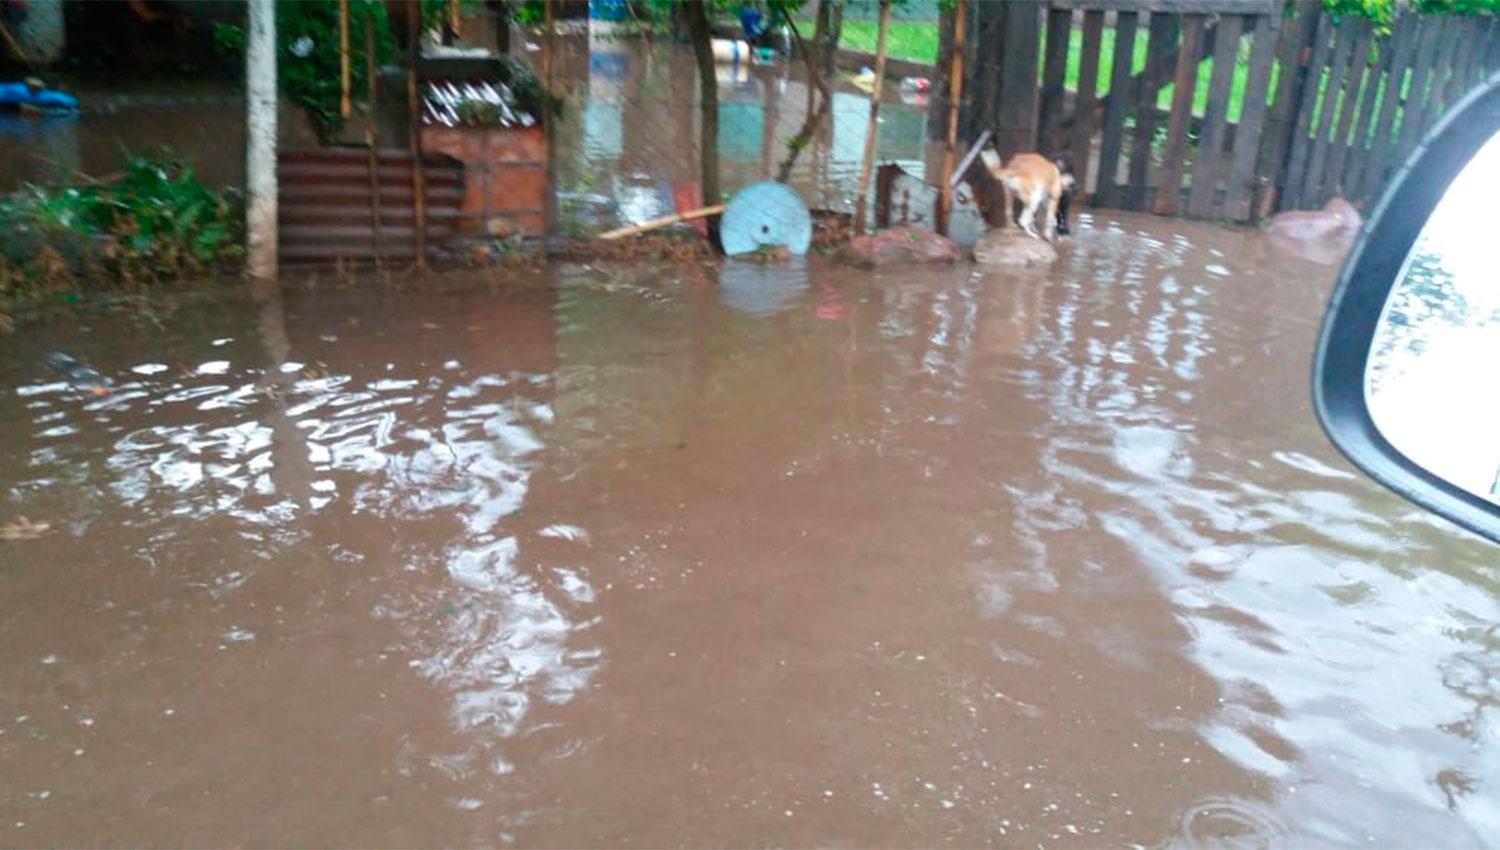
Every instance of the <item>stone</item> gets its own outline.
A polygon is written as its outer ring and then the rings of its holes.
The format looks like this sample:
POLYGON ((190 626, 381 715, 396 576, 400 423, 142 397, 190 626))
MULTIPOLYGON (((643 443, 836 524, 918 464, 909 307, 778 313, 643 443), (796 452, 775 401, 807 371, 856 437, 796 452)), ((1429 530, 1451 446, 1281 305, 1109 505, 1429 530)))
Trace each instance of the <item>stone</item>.
POLYGON ((894 227, 865 236, 856 236, 845 246, 843 254, 846 261, 865 268, 874 268, 907 263, 932 264, 957 262, 962 253, 957 243, 930 230, 916 227, 894 227))
POLYGON ((984 266, 1007 268, 1043 267, 1051 265, 1059 256, 1052 244, 1028 235, 1016 227, 988 231, 974 246, 974 257, 977 263, 984 266))
POLYGON ((1278 214, 1272 217, 1267 226, 1267 232, 1275 236, 1296 240, 1319 240, 1331 237, 1336 238, 1353 235, 1362 225, 1362 219, 1356 208, 1341 197, 1334 197, 1319 211, 1291 211, 1278 214))

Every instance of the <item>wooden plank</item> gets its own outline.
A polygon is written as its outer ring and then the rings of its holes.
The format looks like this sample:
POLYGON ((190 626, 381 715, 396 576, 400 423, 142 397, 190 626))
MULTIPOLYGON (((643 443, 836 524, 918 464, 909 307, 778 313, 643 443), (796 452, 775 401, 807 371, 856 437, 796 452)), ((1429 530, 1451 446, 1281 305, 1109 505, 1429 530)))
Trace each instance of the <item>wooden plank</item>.
POLYGON ((1123 11, 1118 14, 1115 29, 1114 54, 1112 60, 1111 93, 1105 114, 1101 146, 1099 172, 1097 181, 1098 191, 1092 203, 1097 206, 1115 207, 1121 203, 1120 195, 1119 166, 1124 140, 1124 123, 1131 103, 1123 96, 1115 97, 1115 93, 1123 93, 1130 79, 1138 21, 1137 12, 1123 11))
POLYGON ((1094 125, 1093 121, 1105 12, 1096 10, 1085 12, 1075 117, 1072 130, 1071 158, 1078 190, 1086 195, 1090 170, 1090 158, 1094 125))
POLYGON ((1478 35, 1477 19, 1470 17, 1459 20, 1458 46, 1455 52, 1446 87, 1443 94, 1443 108, 1445 109, 1459 99, 1469 88, 1469 74, 1478 35))
POLYGON ((1488 46, 1485 52, 1481 67, 1481 78, 1486 79, 1500 69, 1500 19, 1492 18, 1488 19, 1485 39, 1488 46))
POLYGON ((1292 131, 1291 145, 1278 203, 1280 209, 1294 209, 1300 206, 1301 190, 1312 146, 1311 128, 1313 114, 1317 109, 1320 98, 1320 82, 1329 63, 1332 46, 1333 19, 1326 12, 1320 15, 1312 53, 1307 69, 1307 75, 1301 88, 1296 121, 1292 131))
POLYGON ((1393 37, 1395 44, 1379 114, 1374 125, 1358 197, 1371 198, 1382 182, 1390 164, 1395 141, 1392 131, 1398 108, 1402 100, 1402 89, 1423 32, 1420 16, 1415 13, 1402 14, 1395 22, 1393 37))
POLYGON ((1350 72, 1350 66, 1353 49, 1359 38, 1361 21, 1348 15, 1336 26, 1334 54, 1328 66, 1329 71, 1305 172, 1298 182, 1297 206, 1321 206, 1324 201, 1321 188, 1334 128, 1334 124, 1350 72))
POLYGON ((1051 6, 1072 9, 1108 11, 1123 11, 1180 14, 1217 14, 1258 15, 1275 13, 1279 0, 1051 0, 1051 6))
POLYGON ((1402 103, 1400 136, 1394 156, 1396 162, 1404 161, 1409 153, 1416 145, 1425 131, 1421 116, 1434 62, 1434 54, 1444 27, 1443 20, 1430 16, 1421 16, 1422 37, 1419 48, 1414 56, 1408 92, 1402 103))
POLYGON ((1428 93, 1423 105, 1421 114, 1422 136, 1435 124, 1441 115, 1446 103, 1445 94, 1456 51, 1461 20, 1458 16, 1443 16, 1442 32, 1437 43, 1437 50, 1429 57, 1432 64, 1429 77, 1428 93))
POLYGON ((1064 87, 1071 32, 1072 12, 1066 9, 1053 8, 1048 12, 1046 20, 1047 32, 1043 66, 1040 108, 1042 121, 1038 139, 1038 150, 1049 154, 1058 148, 1064 113, 1065 91, 1064 87))
POLYGON ((1271 185, 1263 191, 1273 197, 1283 190, 1303 86, 1310 75, 1307 68, 1322 12, 1318 6, 1303 4, 1290 7, 1289 17, 1283 23, 1281 37, 1276 49, 1276 61, 1280 68, 1274 99, 1268 114, 1259 156, 1257 173, 1271 177, 1271 185))
POLYGON ((1466 88, 1472 88, 1478 86, 1485 78, 1484 68, 1485 52, 1491 40, 1496 37, 1493 27, 1495 22, 1495 17, 1473 19, 1476 29, 1474 50, 1467 71, 1466 88))
POLYGON ((961 114, 961 135, 965 138, 976 138, 982 131, 995 129, 995 108, 999 100, 1000 76, 1005 59, 1003 36, 1005 12, 1008 4, 966 0, 968 4, 966 18, 971 24, 972 37, 966 43, 964 95, 965 108, 961 114))
POLYGON ((1041 36, 1041 5, 1034 3, 1001 3, 1005 10, 1004 38, 1005 62, 1001 73, 999 99, 996 108, 996 150, 1006 159, 1018 152, 1036 150, 1036 135, 1038 72, 1041 36))
POLYGON ((1279 12, 1246 19, 1246 23, 1253 19, 1252 44, 1240 121, 1235 134, 1230 159, 1230 167, 1222 215, 1228 219, 1242 221, 1250 219, 1252 193, 1257 154, 1261 146, 1261 134, 1268 109, 1267 99, 1272 63, 1283 23, 1282 16, 1279 12))
POLYGON ((1358 199, 1362 197, 1363 169, 1370 159, 1372 122, 1377 114, 1377 107, 1382 98, 1382 86, 1386 86, 1399 34, 1394 29, 1389 36, 1372 40, 1378 55, 1369 68, 1366 77, 1358 113, 1352 125, 1351 135, 1346 148, 1344 168, 1338 179, 1345 192, 1346 199, 1358 199))
POLYGON ((1370 55, 1374 35, 1373 26, 1365 20, 1354 21, 1358 27, 1359 34, 1354 44, 1347 76, 1342 90, 1343 94, 1334 134, 1328 156, 1328 162, 1321 180, 1319 201, 1323 201, 1335 194, 1343 196, 1346 188, 1342 180, 1345 159, 1350 144, 1349 135, 1354 116, 1358 107, 1358 101, 1366 87, 1366 80, 1372 77, 1370 55))
MULTIPOLYGON (((1165 81, 1153 78, 1144 80, 1137 93, 1135 114, 1136 124, 1129 166, 1129 193, 1126 203, 1127 208, 1140 209, 1144 207, 1152 157, 1151 147, 1155 132, 1157 93, 1165 81)), ((1179 33, 1178 19, 1167 14, 1151 15, 1148 24, 1148 53, 1158 50, 1164 45, 1176 41, 1179 33)))
POLYGON ((1180 192, 1184 176, 1188 134, 1192 117, 1192 109, 1198 75, 1197 50, 1207 22, 1202 15, 1189 15, 1182 22, 1183 37, 1179 50, 1179 59, 1173 80, 1174 89, 1164 156, 1165 173, 1157 191, 1153 208, 1158 215, 1175 215, 1181 204, 1180 192))
POLYGON ((1231 87, 1238 55, 1244 18, 1236 15, 1227 15, 1220 18, 1202 130, 1196 152, 1189 193, 1188 213, 1195 217, 1212 217, 1220 212, 1215 207, 1218 183, 1225 161, 1224 149, 1231 87))

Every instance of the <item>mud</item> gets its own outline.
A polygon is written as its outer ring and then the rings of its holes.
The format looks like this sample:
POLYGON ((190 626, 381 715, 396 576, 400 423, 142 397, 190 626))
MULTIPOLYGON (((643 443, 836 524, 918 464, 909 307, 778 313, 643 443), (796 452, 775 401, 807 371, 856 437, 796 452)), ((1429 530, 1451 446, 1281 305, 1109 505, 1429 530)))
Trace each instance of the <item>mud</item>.
POLYGON ((1316 427, 1308 402, 1309 354, 1332 270, 1276 254, 1259 234, 1150 218, 1084 216, 1047 273, 993 274, 968 265, 865 273, 821 263, 733 267, 734 281, 701 267, 503 271, 427 291, 318 291, 184 305, 159 328, 129 322, 34 326, 0 340, 0 522, 24 531, 0 543, 0 845, 1087 846, 1486 845, 1500 835, 1495 551, 1389 495, 1342 463, 1316 427), (66 351, 115 382, 104 397, 77 392, 43 365, 50 351, 66 351))

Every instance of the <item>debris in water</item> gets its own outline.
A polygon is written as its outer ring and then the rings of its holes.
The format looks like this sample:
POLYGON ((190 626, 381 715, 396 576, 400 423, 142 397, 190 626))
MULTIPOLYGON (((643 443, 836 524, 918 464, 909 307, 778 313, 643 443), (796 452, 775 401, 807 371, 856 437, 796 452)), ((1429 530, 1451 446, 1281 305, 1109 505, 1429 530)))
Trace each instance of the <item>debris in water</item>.
POLYGON ((74 388, 95 395, 103 395, 109 393, 111 381, 92 367, 72 356, 62 352, 54 352, 46 356, 44 362, 47 367, 63 376, 74 388))
POLYGON ((0 526, 0 540, 9 541, 16 541, 36 539, 50 530, 50 523, 44 522, 34 522, 23 516, 19 516, 11 522, 0 526))

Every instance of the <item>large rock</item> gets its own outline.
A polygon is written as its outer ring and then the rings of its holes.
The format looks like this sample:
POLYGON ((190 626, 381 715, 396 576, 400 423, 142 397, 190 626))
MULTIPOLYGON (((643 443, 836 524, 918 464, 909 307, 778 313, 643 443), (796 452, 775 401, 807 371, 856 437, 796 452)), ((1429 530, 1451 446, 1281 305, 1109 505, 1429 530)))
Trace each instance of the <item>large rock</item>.
POLYGON ((1049 243, 1026 234, 1018 228, 1012 227, 986 233, 974 247, 975 261, 984 266, 1011 268, 1042 267, 1050 266, 1058 257, 1056 249, 1049 243))
POLYGON ((1267 233, 1287 239, 1308 241, 1349 236, 1356 234, 1362 225, 1362 219, 1356 208, 1340 197, 1333 197, 1321 211, 1291 211, 1278 214, 1272 217, 1267 226, 1267 233))
POLYGON ((957 243, 932 231, 915 227, 894 227, 867 236, 854 237, 844 249, 844 257, 850 263, 868 268, 873 268, 905 263, 954 263, 961 257, 961 249, 957 243))

